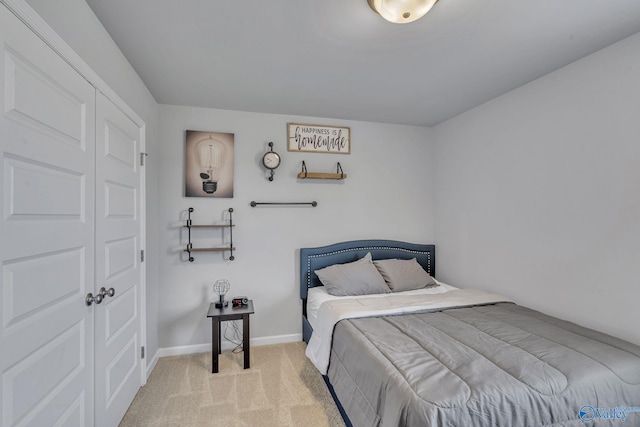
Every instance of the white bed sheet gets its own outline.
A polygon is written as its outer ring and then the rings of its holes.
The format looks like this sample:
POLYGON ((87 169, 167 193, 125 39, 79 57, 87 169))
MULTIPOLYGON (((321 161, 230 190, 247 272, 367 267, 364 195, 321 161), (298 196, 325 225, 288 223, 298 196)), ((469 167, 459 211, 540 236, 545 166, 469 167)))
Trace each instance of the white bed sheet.
POLYGON ((316 328, 318 313, 322 304, 327 301, 335 300, 356 299, 379 298, 391 295, 430 295, 443 293, 449 291, 459 289, 455 287, 436 280, 439 286, 408 291, 383 294, 379 294, 352 296, 334 296, 327 293, 325 286, 319 286, 308 289, 307 302, 307 318, 312 328, 316 328))

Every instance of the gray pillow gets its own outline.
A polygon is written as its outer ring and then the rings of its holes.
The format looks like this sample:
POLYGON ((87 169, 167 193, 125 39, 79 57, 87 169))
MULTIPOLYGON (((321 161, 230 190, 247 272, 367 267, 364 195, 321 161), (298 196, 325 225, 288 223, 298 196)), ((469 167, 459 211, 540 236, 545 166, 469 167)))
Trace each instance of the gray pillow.
POLYGON ((354 262, 343 264, 336 264, 315 271, 328 293, 335 296, 348 296, 387 293, 391 291, 373 263, 369 252, 365 257, 354 262))
POLYGON ((425 271, 415 258, 409 260, 395 259, 377 260, 373 262, 391 290, 397 292, 424 288, 438 286, 437 282, 425 271))

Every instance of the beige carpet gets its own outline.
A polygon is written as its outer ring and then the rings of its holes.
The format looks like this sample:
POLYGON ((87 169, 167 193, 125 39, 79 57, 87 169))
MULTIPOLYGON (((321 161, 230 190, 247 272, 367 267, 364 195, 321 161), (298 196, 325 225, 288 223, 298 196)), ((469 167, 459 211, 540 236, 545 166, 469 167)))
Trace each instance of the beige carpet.
POLYGON ((301 342, 255 347, 251 347, 251 369, 243 370, 243 353, 224 352, 220 357, 220 373, 211 374, 211 353, 202 353, 184 356, 160 358, 146 385, 139 391, 119 426, 222 426, 226 427, 283 426, 344 426, 343 421, 320 374, 304 355, 305 344, 301 342))

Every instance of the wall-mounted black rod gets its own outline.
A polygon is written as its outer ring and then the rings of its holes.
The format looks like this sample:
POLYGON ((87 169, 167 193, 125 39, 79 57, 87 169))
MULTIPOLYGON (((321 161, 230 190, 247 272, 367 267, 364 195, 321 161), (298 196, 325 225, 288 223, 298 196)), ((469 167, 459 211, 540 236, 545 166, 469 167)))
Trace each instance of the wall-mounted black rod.
POLYGON ((312 205, 310 206, 315 207, 319 204, 315 201, 309 202, 260 202, 252 201, 250 204, 251 207, 255 207, 259 205, 312 205))

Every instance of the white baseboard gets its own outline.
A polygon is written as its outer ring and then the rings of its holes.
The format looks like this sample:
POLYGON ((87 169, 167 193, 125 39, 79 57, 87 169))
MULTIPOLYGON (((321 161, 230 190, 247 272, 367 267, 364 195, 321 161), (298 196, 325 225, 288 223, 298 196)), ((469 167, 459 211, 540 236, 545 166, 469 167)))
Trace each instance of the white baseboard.
MULTIPOLYGON (((176 346, 174 347, 160 348, 157 353, 159 358, 164 357, 184 355, 204 352, 211 351, 211 344, 197 344, 199 345, 176 346)), ((233 344, 222 341, 222 351, 227 350, 233 347, 233 344)))
MULTIPOLYGON (((160 358, 164 357, 184 355, 207 352, 211 352, 211 343, 193 345, 159 348, 147 366, 147 379, 160 358)), ((285 343, 302 341, 302 333, 296 334, 282 335, 254 338, 250 338, 250 344, 252 347, 264 345, 278 344, 285 343)), ((223 340, 222 343, 222 351, 234 349, 235 348, 235 344, 229 341, 223 340)))
POLYGON ((146 376, 147 380, 155 367, 159 359, 159 351, 156 351, 156 352, 151 360, 147 363, 146 376))
POLYGON ((301 332, 296 334, 285 335, 281 335, 266 337, 262 337, 254 339, 250 339, 250 345, 255 346, 277 344, 302 341, 302 336, 301 332))

